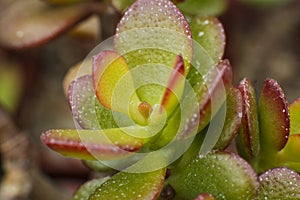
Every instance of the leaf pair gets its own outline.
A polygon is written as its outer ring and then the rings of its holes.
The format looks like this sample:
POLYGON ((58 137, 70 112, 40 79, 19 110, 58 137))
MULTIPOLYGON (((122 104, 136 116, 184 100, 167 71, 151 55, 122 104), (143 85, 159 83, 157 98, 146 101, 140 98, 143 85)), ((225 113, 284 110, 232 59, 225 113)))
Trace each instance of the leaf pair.
MULTIPOLYGON (((260 97, 258 107, 257 105, 254 90, 250 83, 246 78, 240 83, 239 88, 242 94, 243 102, 243 113, 242 124, 237 141, 238 152, 251 163, 257 171, 266 170, 271 167, 278 167, 283 165, 288 166, 293 162, 299 162, 299 161, 293 152, 296 152, 300 150, 298 135, 290 135, 290 122, 289 109, 283 92, 278 83, 272 79, 267 79, 264 84, 260 97)), ((293 132, 297 131, 297 122, 297 109, 297 102, 291 105, 292 114, 292 121, 293 132)), ((299 168, 292 167, 296 170, 299 170, 299 168)))

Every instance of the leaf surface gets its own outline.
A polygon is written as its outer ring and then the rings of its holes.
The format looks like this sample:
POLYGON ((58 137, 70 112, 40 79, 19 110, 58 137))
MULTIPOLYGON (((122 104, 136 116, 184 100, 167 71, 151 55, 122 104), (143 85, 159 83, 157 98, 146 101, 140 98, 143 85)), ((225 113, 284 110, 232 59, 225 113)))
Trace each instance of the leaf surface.
POLYGON ((280 151, 286 144, 289 136, 290 126, 290 122, 288 110, 288 105, 286 99, 282 90, 278 83, 272 79, 266 79, 264 83, 263 89, 262 89, 259 101, 259 110, 260 132, 260 136, 261 152, 264 154, 274 153, 280 151))
POLYGON ((155 200, 159 195, 162 189, 166 171, 164 168, 159 170, 145 173, 136 173, 120 172, 107 181, 101 186, 90 196, 89 200, 107 199, 112 200, 126 200, 130 199, 143 200, 155 200))

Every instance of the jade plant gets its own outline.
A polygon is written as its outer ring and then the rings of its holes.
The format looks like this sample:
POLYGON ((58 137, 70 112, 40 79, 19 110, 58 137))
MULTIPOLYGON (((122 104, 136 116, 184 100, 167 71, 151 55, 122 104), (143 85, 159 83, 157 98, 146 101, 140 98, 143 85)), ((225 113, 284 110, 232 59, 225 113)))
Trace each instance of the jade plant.
POLYGON ((299 99, 288 108, 284 95, 277 82, 267 78, 257 106, 254 90, 246 78, 236 88, 232 82, 232 69, 229 61, 223 58, 225 43, 224 28, 218 19, 211 17, 192 17, 189 22, 175 5, 170 0, 137 0, 128 9, 119 23, 112 43, 103 45, 93 51, 89 57, 67 75, 64 85, 77 129, 63 129, 49 130, 42 134, 41 139, 48 147, 63 155, 81 159, 93 170, 102 171, 112 171, 111 176, 89 181, 79 188, 73 199, 198 199, 300 199, 300 187, 299 160, 296 153, 300 150, 298 135, 300 119, 299 114, 299 99), (236 138, 237 152, 230 152, 227 148, 236 138))

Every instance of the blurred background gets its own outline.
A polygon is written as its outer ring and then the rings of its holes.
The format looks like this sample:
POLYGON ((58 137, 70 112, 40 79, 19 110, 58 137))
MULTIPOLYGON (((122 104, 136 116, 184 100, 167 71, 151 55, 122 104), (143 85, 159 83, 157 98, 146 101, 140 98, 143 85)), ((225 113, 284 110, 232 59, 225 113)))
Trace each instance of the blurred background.
MULTIPOLYGON (((104 1, 70 0, 59 1, 53 0, 0 0, 0 157, 0 199, 50 199, 70 199, 71 195, 78 186, 91 177, 104 175, 89 171, 81 161, 63 157, 44 147, 39 138, 45 130, 59 128, 74 128, 74 124, 70 109, 64 94, 63 85, 64 78, 69 69, 84 59, 89 52, 103 40, 113 35, 117 23, 122 15, 122 11, 133 1, 120 0, 104 1)), ((200 11, 192 11, 187 7, 181 6, 184 13, 189 17, 196 15, 210 15, 217 16, 224 25, 227 44, 224 58, 229 58, 234 71, 234 80, 236 84, 244 77, 249 77, 256 89, 258 94, 265 78, 273 78, 277 80, 284 90, 289 103, 293 102, 300 94, 300 0, 198 0, 202 2, 200 11)), ((185 1, 175 1, 179 5, 185 1)))

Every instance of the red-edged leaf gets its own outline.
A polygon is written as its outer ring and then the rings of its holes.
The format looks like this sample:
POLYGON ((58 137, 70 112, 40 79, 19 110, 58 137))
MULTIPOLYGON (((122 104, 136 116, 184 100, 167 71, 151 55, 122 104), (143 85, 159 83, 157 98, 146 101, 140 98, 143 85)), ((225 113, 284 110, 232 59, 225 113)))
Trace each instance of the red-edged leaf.
POLYGON ((240 130, 237 139, 237 148, 240 155, 246 159, 250 160, 258 156, 260 151, 259 134, 259 130, 258 113, 255 92, 250 82, 246 77, 240 83, 238 87, 241 93, 242 97, 242 113, 243 111, 240 130))
POLYGON ((289 106, 290 118, 290 134, 299 134, 300 132, 300 98, 296 100, 289 106))
POLYGON ((111 178, 103 184, 90 196, 89 200, 109 199, 110 200, 126 200, 130 199, 139 200, 153 200, 157 199, 162 189, 164 180, 165 179, 166 169, 160 169, 160 170, 144 173, 136 173, 120 172, 111 178))
POLYGON ((114 51, 106 50, 94 57, 93 64, 93 78, 94 86, 96 93, 97 97, 103 106, 115 111, 121 112, 127 114, 137 121, 138 123, 145 124, 147 120, 138 109, 139 105, 142 103, 139 99, 135 92, 135 87, 133 83, 132 77, 129 70, 126 62, 124 58, 120 55, 114 51))
POLYGON ((74 157, 82 159, 90 160, 99 159, 114 159, 130 155, 134 152, 138 151, 143 145, 143 141, 141 139, 128 135, 128 133, 133 134, 137 134, 146 135, 144 129, 137 127, 127 127, 129 128, 120 129, 94 130, 50 130, 46 132, 41 136, 41 140, 50 148, 59 153, 66 156, 74 157))
POLYGON ((6 48, 13 49, 25 49, 34 47, 43 44, 56 37, 92 14, 96 9, 100 9, 99 4, 89 3, 78 4, 67 6, 57 7, 49 6, 44 2, 36 0, 28 0, 26 1, 17 1, 11 4, 7 8, 4 12, 1 13, 0 24, 0 45, 6 48))
POLYGON ((96 114, 95 99, 95 94, 93 86, 92 78, 90 75, 86 75, 78 78, 70 84, 68 91, 68 97, 70 106, 72 111, 72 115, 76 120, 81 127, 87 129, 93 129, 97 130, 100 129, 97 118, 96 114))
POLYGON ((194 89, 197 94, 198 101, 200 106, 199 105, 200 110, 199 115, 200 113, 200 121, 198 131, 202 130, 206 126, 222 105, 226 98, 226 91, 232 84, 232 69, 230 64, 228 60, 223 60, 205 76, 203 82, 194 86, 194 89))
POLYGON ((242 99, 241 94, 239 90, 234 88, 231 88, 227 94, 226 103, 226 117, 223 129, 219 139, 214 148, 217 149, 222 150, 228 147, 233 139, 236 135, 241 124, 242 112, 242 99))
POLYGON ((181 54, 184 59, 185 75, 188 73, 193 52, 193 45, 191 37, 191 32, 187 21, 173 3, 168 0, 155 0, 151 1, 145 0, 138 0, 132 4, 126 12, 118 25, 115 38, 115 46, 117 51, 124 56, 128 64, 129 68, 142 67, 147 68, 147 72, 143 75, 139 73, 134 76, 135 83, 149 79, 153 82, 150 84, 143 85, 136 91, 141 101, 147 101, 152 107, 155 104, 160 104, 164 93, 167 77, 157 83, 157 76, 167 75, 164 68, 172 68, 177 55, 181 54))
POLYGON ((168 84, 165 90, 162 100, 161 104, 164 108, 169 115, 174 109, 177 105, 181 97, 184 87, 185 82, 184 73, 184 63, 183 59, 181 55, 178 55, 175 63, 173 69, 172 73, 169 79, 168 84))
POLYGON ((226 89, 231 88, 232 80, 232 71, 231 66, 228 60, 223 60, 225 61, 220 62, 218 66, 212 69, 207 75, 204 80, 199 81, 190 91, 184 92, 183 99, 180 105, 175 111, 174 115, 169 120, 167 125, 156 142, 156 148, 161 147, 167 144, 174 139, 177 134, 178 139, 186 138, 194 135, 202 130, 210 122, 213 117, 221 107, 226 98, 226 89), (185 108, 182 110, 179 108, 181 107, 185 108))
POLYGON ((290 122, 288 110, 288 105, 286 99, 282 90, 278 83, 272 79, 266 79, 264 84, 259 101, 259 110, 260 132, 260 136, 261 152, 266 154, 278 152, 284 147, 288 140, 289 133, 290 127, 290 122))
POLYGON ((277 169, 272 169, 262 174, 259 178, 258 199, 277 199, 299 199, 300 197, 300 175, 293 171, 287 168, 275 168, 277 169))

